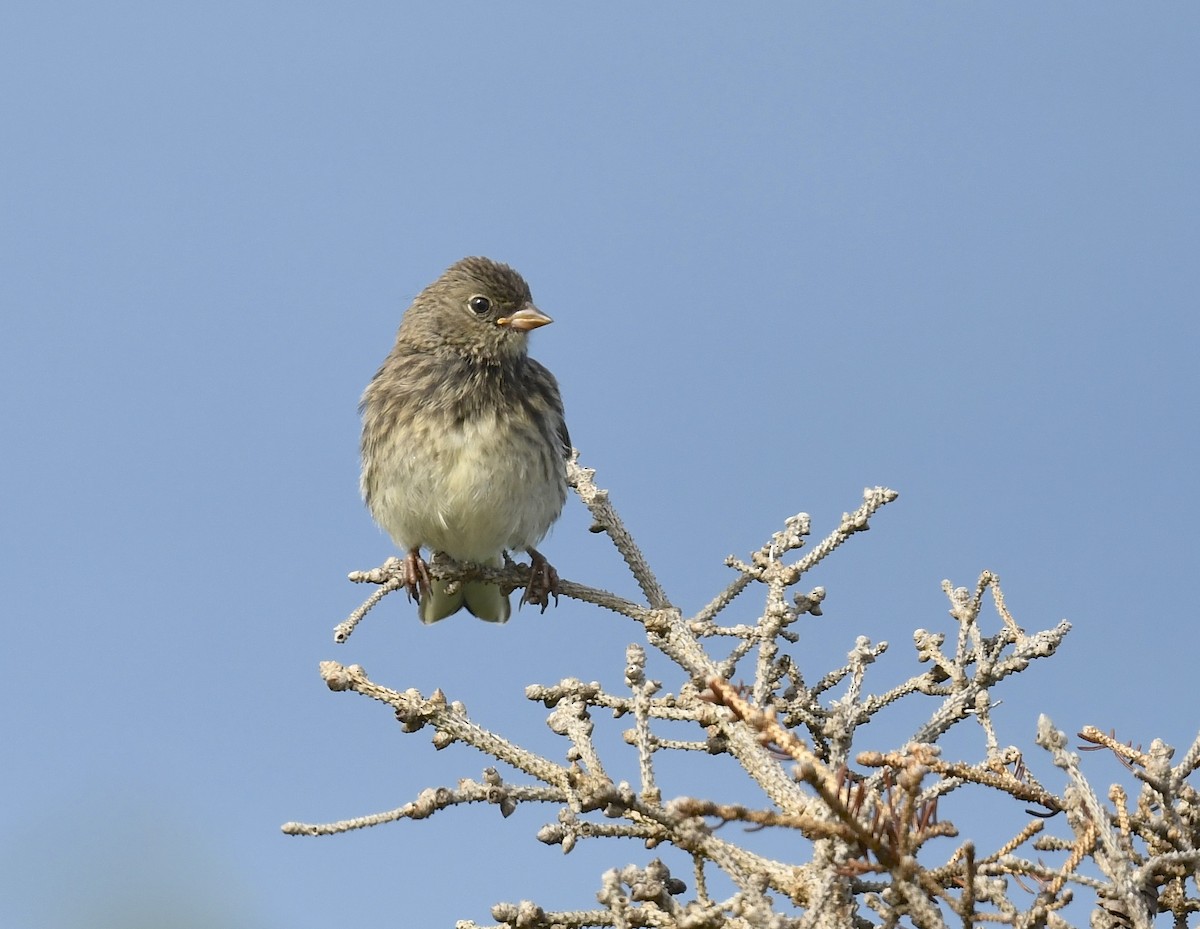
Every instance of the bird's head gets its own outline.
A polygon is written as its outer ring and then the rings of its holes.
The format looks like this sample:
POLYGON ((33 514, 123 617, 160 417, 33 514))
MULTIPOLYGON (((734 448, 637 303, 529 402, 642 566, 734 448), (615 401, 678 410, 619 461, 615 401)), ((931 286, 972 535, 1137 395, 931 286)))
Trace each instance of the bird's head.
POLYGON ((553 321, 534 306, 528 285, 518 273, 507 265, 481 257, 468 257, 455 263, 419 294, 404 315, 399 334, 400 341, 429 350, 448 350, 489 364, 523 357, 527 350, 528 333, 553 321))

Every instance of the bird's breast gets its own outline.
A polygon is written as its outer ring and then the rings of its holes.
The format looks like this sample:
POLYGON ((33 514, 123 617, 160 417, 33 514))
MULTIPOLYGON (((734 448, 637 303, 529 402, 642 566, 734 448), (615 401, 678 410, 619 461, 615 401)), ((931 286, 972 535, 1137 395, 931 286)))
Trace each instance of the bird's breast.
POLYGON ((504 410, 492 409, 464 417, 459 413, 422 417, 397 430, 393 441, 380 448, 370 466, 369 504, 378 522, 402 548, 424 547, 468 561, 491 561, 503 550, 524 550, 540 541, 561 510, 565 497, 565 464, 535 423, 522 422, 504 410))

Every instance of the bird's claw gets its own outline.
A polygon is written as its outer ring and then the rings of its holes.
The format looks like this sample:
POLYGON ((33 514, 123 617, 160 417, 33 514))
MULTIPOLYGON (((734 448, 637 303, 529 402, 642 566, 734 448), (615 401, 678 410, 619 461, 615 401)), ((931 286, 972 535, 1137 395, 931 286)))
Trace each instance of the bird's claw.
POLYGON ((427 565, 420 555, 419 550, 410 550, 404 558, 404 585, 410 601, 415 600, 419 601, 431 591, 431 579, 427 565))
POLYGON ((527 603, 540 607, 540 612, 544 613, 549 604, 549 597, 553 595, 557 607, 559 595, 559 578, 555 569, 538 551, 530 549, 529 553, 531 558, 530 575, 521 603, 527 603))

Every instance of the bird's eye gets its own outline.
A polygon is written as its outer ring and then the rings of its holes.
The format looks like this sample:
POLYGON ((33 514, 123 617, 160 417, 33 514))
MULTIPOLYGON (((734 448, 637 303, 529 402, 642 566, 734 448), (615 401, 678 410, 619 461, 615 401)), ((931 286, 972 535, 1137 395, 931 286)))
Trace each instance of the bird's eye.
POLYGON ((486 296, 476 295, 471 298, 468 302, 471 309, 478 315, 485 315, 490 311, 492 306, 491 302, 486 296))

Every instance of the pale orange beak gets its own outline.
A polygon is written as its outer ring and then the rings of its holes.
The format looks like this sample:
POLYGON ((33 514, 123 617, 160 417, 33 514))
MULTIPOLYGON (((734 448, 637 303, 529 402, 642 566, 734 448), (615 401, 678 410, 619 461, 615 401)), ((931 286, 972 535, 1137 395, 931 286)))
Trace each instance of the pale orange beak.
POLYGON ((526 306, 511 315, 497 319, 496 323, 501 326, 524 332, 535 329, 553 322, 552 318, 542 313, 532 306, 526 306))

